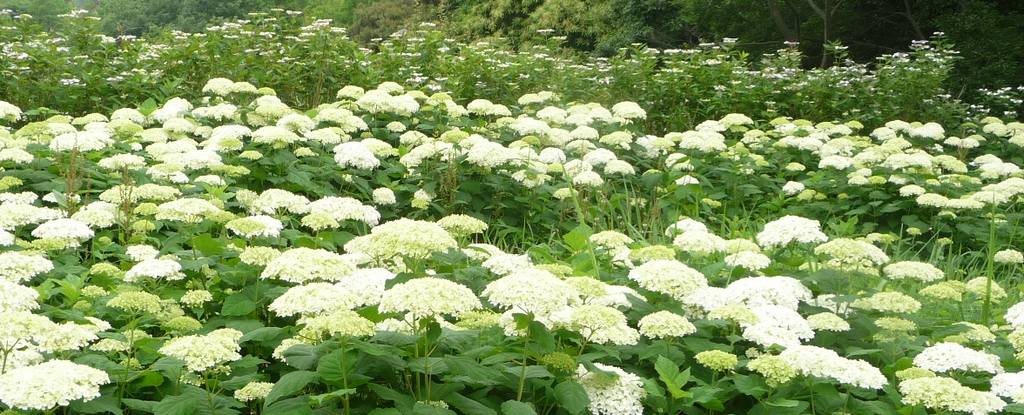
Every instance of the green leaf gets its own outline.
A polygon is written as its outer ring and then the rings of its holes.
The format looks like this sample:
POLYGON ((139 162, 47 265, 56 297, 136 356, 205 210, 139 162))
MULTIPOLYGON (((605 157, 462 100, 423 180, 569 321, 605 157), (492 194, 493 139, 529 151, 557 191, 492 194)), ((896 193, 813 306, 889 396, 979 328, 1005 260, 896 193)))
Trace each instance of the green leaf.
POLYGON ((792 407, 786 407, 770 405, 766 402, 762 402, 755 405, 748 413, 750 415, 797 415, 804 414, 810 405, 806 402, 800 401, 790 401, 792 402, 796 402, 796 405, 792 407))
POLYGON ((490 408, 481 403, 467 397, 458 393, 451 393, 445 400, 446 402, 466 415, 497 415, 497 411, 490 408))
POLYGON ((277 327, 262 327, 245 333, 239 340, 239 343, 244 343, 248 341, 252 341, 263 342, 272 340, 278 336, 281 333, 282 329, 277 327))
POLYGON ((335 386, 342 386, 346 376, 358 356, 358 352, 348 351, 344 354, 345 367, 342 366, 342 350, 337 350, 320 358, 317 368, 317 372, 322 380, 335 386))
POLYGON ((199 395, 189 388, 184 393, 180 395, 167 396, 154 406, 154 415, 190 415, 196 413, 200 402, 206 399, 206 396, 199 395))
POLYGON ((146 401, 134 399, 123 399, 121 402, 130 409, 151 413, 155 412, 155 406, 160 402, 154 401, 146 401))
POLYGON ((526 403, 518 401, 512 400, 504 402, 501 406, 501 410, 504 415, 536 415, 534 408, 530 405, 526 403))
POLYGON ((574 381, 567 380, 562 382, 555 386, 554 390, 556 399, 559 405, 574 415, 579 414, 586 410, 590 402, 588 395, 582 385, 574 381))
POLYGON ((766 384, 758 377, 735 374, 733 377, 734 384, 739 392, 755 398, 759 398, 765 395, 769 390, 766 384))
POLYGON ((85 402, 79 401, 74 401, 67 407, 75 413, 92 414, 108 413, 117 415, 121 415, 122 413, 114 388, 104 388, 103 393, 100 397, 85 402))
POLYGON ((333 400, 340 400, 347 396, 356 394, 356 389, 340 389, 327 393, 310 396, 308 397, 309 401, 314 403, 317 406, 321 406, 333 400))
POLYGON ((305 396, 297 397, 279 401, 266 407, 262 413, 264 415, 307 415, 312 414, 312 410, 309 404, 309 398, 305 396))
POLYGON ((185 362, 176 358, 168 357, 162 357, 151 365, 151 369, 155 370, 163 374, 167 378, 173 382, 179 381, 182 373, 185 362))
POLYGON ((479 364, 473 359, 463 356, 450 356, 443 359, 449 370, 453 381, 464 381, 473 384, 488 386, 497 385, 503 373, 497 369, 479 364))
POLYGON ((398 408, 407 408, 411 409, 416 401, 413 397, 404 394, 382 385, 373 383, 366 385, 372 390, 382 399, 394 402, 398 408))
POLYGON ((225 316, 242 316, 247 315, 252 312, 257 308, 257 304, 255 300, 255 291, 244 290, 243 291, 232 295, 225 298, 221 313, 225 316))
POLYGON ((682 389, 689 381, 690 374, 688 369, 684 371, 680 372, 676 364, 663 356, 659 356, 655 364, 655 371, 659 374, 659 378, 665 385, 672 397, 676 399, 680 399, 689 397, 690 393, 686 392, 682 389))
POLYGON ((138 111, 144 115, 149 115, 154 112, 158 108, 158 104, 156 102, 153 98, 147 98, 142 104, 138 105, 138 111))
POLYGON ((402 412, 400 410, 393 408, 379 408, 372 411, 367 415, 402 415, 402 412))
POLYGON ((271 404, 281 398, 289 396, 301 390, 308 384, 317 380, 318 376, 315 372, 305 371, 294 371, 283 376, 277 381, 265 399, 264 407, 267 408, 271 404))
POLYGON ((584 224, 581 224, 562 237, 567 246, 574 252, 580 252, 587 249, 589 242, 589 238, 593 233, 593 229, 584 224))
POLYGON ((529 330, 528 332, 531 342, 539 348, 538 353, 549 353, 554 351, 556 347, 556 342, 554 337, 543 324, 537 321, 531 321, 529 324, 529 330))
POLYGON ((801 401, 792 400, 781 397, 774 397, 764 402, 765 404, 776 407, 791 408, 798 407, 801 401))
POLYGON ((222 254, 224 251, 224 243, 214 238, 209 234, 203 234, 195 236, 191 240, 191 246, 206 256, 213 256, 222 254))
POLYGON ((317 347, 315 346, 303 344, 299 344, 291 347, 282 353, 286 360, 287 364, 296 368, 306 370, 313 368, 316 364, 320 357, 317 347))

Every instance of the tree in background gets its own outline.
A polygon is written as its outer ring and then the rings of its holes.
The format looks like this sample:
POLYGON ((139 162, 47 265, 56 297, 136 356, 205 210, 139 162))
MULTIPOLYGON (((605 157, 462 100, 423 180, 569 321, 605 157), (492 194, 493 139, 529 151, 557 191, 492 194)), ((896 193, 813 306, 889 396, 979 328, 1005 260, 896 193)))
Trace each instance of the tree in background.
POLYGON ((349 32, 352 38, 361 42, 368 42, 373 39, 384 38, 401 29, 411 27, 415 22, 425 20, 430 16, 423 14, 423 9, 413 0, 377 0, 361 3, 353 10, 353 19, 349 32))
POLYGON ((336 25, 349 26, 352 37, 363 42, 388 35, 423 20, 439 22, 447 32, 464 40, 502 38, 514 47, 550 41, 552 36, 562 36, 564 46, 599 56, 610 56, 634 42, 657 48, 685 48, 704 41, 738 38, 737 47, 757 57, 784 47, 789 42, 797 42, 805 57, 804 66, 830 66, 833 62, 834 43, 842 43, 843 53, 858 61, 869 62, 879 55, 906 50, 914 39, 923 39, 940 30, 963 54, 950 89, 954 94, 1009 85, 1024 85, 1024 71, 1019 68, 1024 59, 1024 1, 1016 0, 0 0, 0 7, 34 15, 38 23, 49 26, 57 22, 56 16, 73 8, 95 10, 102 19, 102 28, 109 34, 139 34, 162 29, 198 31, 217 21, 242 17, 249 12, 276 7, 303 11, 311 18, 331 18, 336 25))
POLYGON ((103 29, 110 34, 130 34, 137 35, 157 29, 168 28, 186 31, 202 31, 211 21, 243 17, 247 12, 265 10, 271 7, 278 7, 281 2, 273 0, 96 0, 98 4, 98 12, 103 21, 103 29))
POLYGON ((787 42, 797 42, 807 58, 805 66, 828 66, 834 62, 830 47, 837 42, 844 45, 843 51, 855 60, 869 62, 879 55, 906 50, 913 40, 929 38, 934 32, 944 32, 962 53, 963 59, 957 68, 956 87, 967 91, 987 86, 1024 85, 1024 71, 1019 66, 1024 60, 1024 1, 1010 0, 425 0, 434 7, 436 17, 454 34, 464 38, 504 37, 515 45, 545 41, 549 35, 565 36, 567 46, 602 56, 611 56, 621 48, 637 42, 660 48, 684 48, 702 41, 718 41, 726 37, 739 39, 738 47, 754 55, 769 53, 784 47, 787 42))
POLYGON ((71 5, 65 0, 0 0, 0 10, 6 9, 21 13, 32 15, 38 22, 47 26, 54 24, 58 15, 65 13, 71 10, 71 5))

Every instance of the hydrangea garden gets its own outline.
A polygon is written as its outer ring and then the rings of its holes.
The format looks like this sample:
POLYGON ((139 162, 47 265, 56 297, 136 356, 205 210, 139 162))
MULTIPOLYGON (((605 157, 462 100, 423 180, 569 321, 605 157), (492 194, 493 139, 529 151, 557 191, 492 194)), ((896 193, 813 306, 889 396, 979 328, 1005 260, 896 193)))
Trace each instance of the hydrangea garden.
MULTIPOLYGON (((214 77, 174 97, 67 114, 0 101, 0 403, 6 414, 431 414, 504 415, 1024 413, 1024 303, 1021 298, 1021 202, 1024 198, 1024 123, 965 110, 952 125, 947 119, 806 119, 773 110, 747 114, 724 107, 722 116, 670 120, 638 102, 570 99, 571 90, 537 89, 505 101, 465 86, 396 78, 338 85, 319 78, 325 98, 300 104, 249 77, 214 77)), ((42 56, 44 44, 11 42, 4 45, 8 57, 25 47, 42 56)), ((942 65, 941 48, 922 45, 923 62, 942 65)), ((338 32, 322 22, 304 29, 310 39, 338 32)), ((135 85, 146 85, 152 73, 136 72, 135 85)), ((953 102, 937 96, 924 107, 953 102)), ((865 117, 894 114, 881 108, 865 117)))

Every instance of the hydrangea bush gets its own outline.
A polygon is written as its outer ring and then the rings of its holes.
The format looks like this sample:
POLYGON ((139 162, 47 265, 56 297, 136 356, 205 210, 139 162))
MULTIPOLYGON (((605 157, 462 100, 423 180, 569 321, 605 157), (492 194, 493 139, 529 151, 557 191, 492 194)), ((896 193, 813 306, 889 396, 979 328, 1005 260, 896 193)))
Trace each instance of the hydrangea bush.
POLYGON ((661 135, 645 128, 652 110, 631 101, 604 106, 540 89, 508 103, 481 98, 465 100, 388 81, 369 87, 340 87, 330 102, 300 109, 262 85, 216 77, 193 96, 79 116, 56 115, 37 120, 9 102, 0 102, 0 402, 13 411, 85 413, 440 414, 893 414, 1021 412, 1024 408, 1024 303, 1020 303, 1020 206, 1024 189, 1024 123, 991 117, 965 120, 954 130, 935 122, 891 120, 871 129, 854 120, 824 122, 733 113, 661 135))

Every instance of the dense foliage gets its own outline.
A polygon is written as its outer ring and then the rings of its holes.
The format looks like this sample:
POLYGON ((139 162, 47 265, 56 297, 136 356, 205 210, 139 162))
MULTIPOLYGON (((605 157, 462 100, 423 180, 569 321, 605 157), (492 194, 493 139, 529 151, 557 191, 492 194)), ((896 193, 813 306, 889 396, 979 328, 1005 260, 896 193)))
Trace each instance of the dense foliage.
POLYGON ((781 50, 757 68, 728 42, 689 50, 630 49, 608 60, 559 57, 553 45, 513 51, 488 43, 462 44, 427 26, 363 50, 342 29, 281 10, 219 24, 200 34, 167 33, 155 38, 105 37, 86 13, 60 17, 61 32, 46 32, 34 18, 3 16, 0 104, 0 408, 6 414, 370 414, 374 415, 903 414, 1024 412, 1024 311, 1020 233, 1024 210, 1024 124, 1004 113, 990 114, 941 94, 954 56, 941 38, 915 44, 912 53, 887 56, 874 69, 848 62, 825 69, 801 69, 796 50, 781 50))
POLYGON ((99 13, 107 35, 140 34, 166 29, 201 31, 206 25, 273 7, 302 11, 313 17, 333 19, 336 24, 349 27, 352 38, 364 42, 415 26, 422 21, 440 22, 444 31, 465 41, 500 38, 517 47, 542 43, 552 34, 565 37, 568 48, 601 56, 611 56, 634 42, 661 49, 681 48, 724 38, 739 38, 738 49, 758 57, 783 47, 787 43, 798 46, 805 57, 804 66, 827 66, 836 62, 836 45, 841 43, 853 60, 870 63, 878 56, 907 50, 912 41, 926 39, 934 32, 943 32, 964 53, 946 87, 950 94, 975 102, 1009 93, 1002 88, 1024 86, 1024 73, 1018 65, 1024 60, 1024 3, 1011 0, 756 0, 512 0, 221 0, 0 0, 0 7, 31 14, 51 26, 58 15, 79 7, 99 13))
POLYGON ((307 22, 301 14, 280 12, 270 15, 256 13, 243 23, 228 22, 201 33, 168 32, 156 38, 110 37, 97 32, 98 22, 87 15, 65 17, 62 32, 48 32, 32 19, 0 16, 0 36, 9 41, 0 55, 0 92, 8 101, 25 108, 43 107, 72 114, 139 104, 151 97, 160 103, 173 95, 193 99, 207 78, 226 77, 274 88, 284 100, 309 108, 330 98, 329 85, 348 84, 370 87, 387 80, 399 80, 408 85, 450 92, 454 97, 467 100, 479 97, 507 103, 526 93, 542 89, 558 90, 566 101, 598 102, 608 105, 624 100, 636 101, 652 113, 646 122, 653 133, 694 127, 699 121, 738 112, 769 119, 781 114, 812 119, 856 119, 873 127, 892 119, 934 120, 954 128, 965 113, 1015 116, 1014 103, 993 101, 989 105, 969 107, 944 92, 956 54, 942 38, 915 43, 912 52, 884 56, 871 67, 840 57, 838 66, 804 69, 797 49, 783 49, 756 62, 729 42, 702 45, 693 49, 630 48, 611 58, 582 58, 561 54, 556 45, 542 45, 516 51, 488 42, 461 43, 436 30, 410 31, 369 50, 350 40, 343 29, 331 27, 327 21, 307 22))

